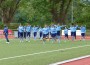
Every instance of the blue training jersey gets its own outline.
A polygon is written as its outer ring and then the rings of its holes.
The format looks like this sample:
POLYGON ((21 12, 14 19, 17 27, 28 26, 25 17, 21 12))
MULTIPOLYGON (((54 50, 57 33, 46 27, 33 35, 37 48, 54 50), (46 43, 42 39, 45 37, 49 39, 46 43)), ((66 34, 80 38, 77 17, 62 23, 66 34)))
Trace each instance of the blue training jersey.
POLYGON ((43 29, 41 28, 39 28, 39 32, 42 32, 43 29))
POLYGON ((70 28, 71 32, 75 32, 76 30, 77 29, 73 26, 71 27, 70 28))
POLYGON ((31 26, 27 26, 26 28, 26 32, 31 32, 31 26))
POLYGON ((62 27, 65 27, 67 25, 63 25, 61 26, 57 25, 56 28, 57 31, 60 31, 62 27))
POLYGON ((78 25, 76 26, 71 26, 70 28, 71 32, 76 32, 76 31, 78 27, 78 25))
POLYGON ((49 34, 50 30, 50 27, 47 27, 47 31, 49 34))
POLYGON ((63 26, 56 26, 56 30, 59 31, 60 31, 63 26))
POLYGON ((86 33, 86 27, 81 27, 80 30, 81 28, 81 33, 86 33))
POLYGON ((51 27, 50 31, 52 35, 53 34, 57 33, 57 32, 56 28, 52 27, 51 27))
POLYGON ((64 29, 64 34, 68 34, 68 29, 64 29))
POLYGON ((78 27, 78 25, 77 25, 75 26, 74 27, 74 28, 75 33, 78 27))
POLYGON ((42 34, 48 34, 48 28, 43 28, 42 32, 44 33, 42 34))
POLYGON ((33 32, 37 32, 38 31, 38 27, 33 27, 32 30, 33 32))
POLYGON ((23 26, 19 26, 18 31, 20 32, 24 32, 24 30, 23 26))

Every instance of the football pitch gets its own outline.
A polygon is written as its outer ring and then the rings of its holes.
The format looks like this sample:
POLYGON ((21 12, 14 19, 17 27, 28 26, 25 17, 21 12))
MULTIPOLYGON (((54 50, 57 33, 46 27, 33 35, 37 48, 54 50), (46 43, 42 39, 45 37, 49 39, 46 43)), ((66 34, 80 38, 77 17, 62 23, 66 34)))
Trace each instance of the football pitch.
POLYGON ((60 44, 56 42, 54 43, 50 42, 52 41, 47 41, 44 45, 42 41, 38 40, 33 40, 33 39, 29 42, 24 41, 23 43, 20 43, 19 39, 12 39, 10 40, 10 44, 6 44, 6 41, 4 39, 0 39, 0 65, 47 65, 58 62, 74 58, 81 57, 81 56, 90 55, 90 43, 89 39, 88 41, 77 41, 73 42, 69 40, 70 41, 65 42, 63 41, 62 40, 60 44))

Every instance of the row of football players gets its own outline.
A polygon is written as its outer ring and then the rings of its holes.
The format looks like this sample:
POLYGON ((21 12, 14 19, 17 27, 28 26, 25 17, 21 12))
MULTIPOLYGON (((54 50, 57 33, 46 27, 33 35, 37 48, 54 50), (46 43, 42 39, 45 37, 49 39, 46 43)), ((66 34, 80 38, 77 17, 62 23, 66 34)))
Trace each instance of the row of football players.
POLYGON ((32 26, 28 24, 27 26, 22 26, 20 23, 20 26, 18 28, 18 35, 20 39, 20 42, 24 42, 23 41, 24 36, 29 43, 30 41, 31 32, 33 32, 33 36, 35 41, 37 37, 37 32, 41 33, 38 35, 40 35, 40 39, 43 40, 44 43, 47 38, 50 39, 50 36, 53 43, 57 38, 58 43, 60 43, 60 36, 61 38, 60 33, 61 29, 64 28, 65 40, 68 39, 69 39, 68 36, 68 30, 71 30, 71 34, 72 40, 73 42, 76 38, 76 32, 77 28, 80 28, 81 32, 82 39, 84 40, 85 39, 86 27, 84 26, 79 27, 78 25, 73 25, 73 24, 68 28, 67 29, 66 25, 59 26, 61 25, 57 24, 59 25, 53 25, 49 26, 45 25, 46 26, 42 28, 42 27, 37 26, 31 27, 32 26))

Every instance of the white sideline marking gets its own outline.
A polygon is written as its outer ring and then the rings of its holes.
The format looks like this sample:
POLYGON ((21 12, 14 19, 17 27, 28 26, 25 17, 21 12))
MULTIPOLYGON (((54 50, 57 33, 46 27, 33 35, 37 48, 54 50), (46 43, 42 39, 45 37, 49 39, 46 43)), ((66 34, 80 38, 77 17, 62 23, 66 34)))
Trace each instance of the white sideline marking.
POLYGON ((63 61, 51 64, 49 65, 60 65, 66 63, 75 61, 79 60, 90 57, 90 55, 86 55, 88 56, 84 56, 76 58, 63 61))
POLYGON ((79 48, 86 47, 90 46, 90 45, 83 45, 85 46, 80 46, 68 48, 55 50, 42 52, 35 53, 23 55, 10 57, 5 58, 1 58, 0 61, 2 60, 6 60, 11 59, 23 57, 36 55, 49 53, 54 52, 62 51, 74 49, 79 48))

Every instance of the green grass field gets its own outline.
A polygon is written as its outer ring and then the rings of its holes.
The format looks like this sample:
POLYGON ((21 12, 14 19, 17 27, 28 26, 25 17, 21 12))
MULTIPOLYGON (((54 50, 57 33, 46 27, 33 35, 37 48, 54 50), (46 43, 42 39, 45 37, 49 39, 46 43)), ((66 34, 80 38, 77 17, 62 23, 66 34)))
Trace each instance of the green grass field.
POLYGON ((0 65, 47 65, 58 62, 65 60, 66 60, 82 56, 89 55, 90 55, 90 46, 82 47, 78 48, 74 48, 71 47, 75 47, 87 45, 90 45, 90 41, 85 41, 87 42, 83 41, 77 41, 73 42, 71 41, 67 41, 66 43, 63 41, 62 40, 60 44, 56 43, 52 43, 49 41, 46 42, 46 44, 43 44, 42 41, 38 40, 37 41, 31 40, 31 42, 27 42, 25 41, 22 43, 20 43, 20 41, 18 39, 10 40, 10 44, 6 44, 5 42, 7 41, 0 39, 0 65), (46 51, 51 51, 61 49, 67 49, 65 48, 72 48, 70 49, 65 50, 61 51, 48 52, 46 51), (22 56, 20 55, 27 55, 27 56, 22 56), (45 53, 40 53, 42 52, 47 52, 45 53), (9 58, 7 59, 2 59, 4 58, 9 58), (39 53, 40 54, 35 54, 35 53, 39 53), (15 58, 10 58, 10 57, 14 57, 15 58), (30 54, 32 55, 28 55, 26 54, 30 54), (22 57, 16 57, 19 56, 20 56, 22 57))

